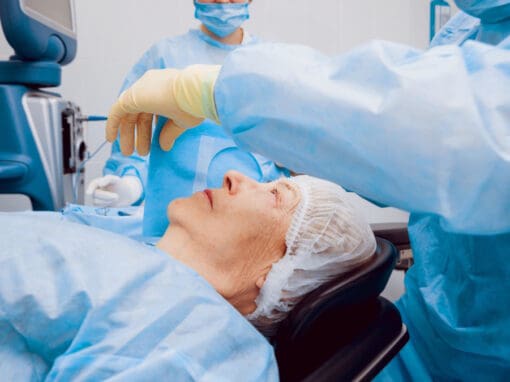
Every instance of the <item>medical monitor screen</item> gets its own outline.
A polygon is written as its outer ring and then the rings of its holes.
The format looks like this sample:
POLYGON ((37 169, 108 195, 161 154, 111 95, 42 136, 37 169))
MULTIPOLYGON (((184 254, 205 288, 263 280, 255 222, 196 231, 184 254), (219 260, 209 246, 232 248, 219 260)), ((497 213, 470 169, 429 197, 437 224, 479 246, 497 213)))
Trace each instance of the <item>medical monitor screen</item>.
POLYGON ((21 0, 23 11, 40 22, 50 27, 53 27, 61 31, 65 31, 75 33, 72 4, 72 0, 21 0))

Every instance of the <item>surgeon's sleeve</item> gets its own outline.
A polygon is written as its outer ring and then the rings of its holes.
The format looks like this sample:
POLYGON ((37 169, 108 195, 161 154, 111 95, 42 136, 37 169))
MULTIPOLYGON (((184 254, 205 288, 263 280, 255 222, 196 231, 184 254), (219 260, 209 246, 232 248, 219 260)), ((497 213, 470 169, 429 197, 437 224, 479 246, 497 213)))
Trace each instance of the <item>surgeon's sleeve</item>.
MULTIPOLYGON (((118 137, 112 145, 111 154, 104 167, 103 171, 103 175, 112 175, 123 176, 127 175, 136 176, 141 180, 144 190, 147 183, 148 166, 149 156, 140 156, 136 152, 129 156, 125 156, 121 153, 120 146, 120 141, 118 137)), ((119 93, 119 94, 128 88, 142 76, 147 70, 152 69, 160 68, 164 67, 164 63, 161 57, 161 48, 160 44, 155 44, 146 52, 132 68, 126 77, 119 93)))
POLYGON ((237 50, 227 58, 215 87, 215 100, 220 120, 240 147, 266 156, 297 172, 302 172, 332 180, 371 200, 413 212, 424 212, 440 215, 445 229, 458 232, 487 234, 510 232, 510 90, 510 50, 470 41, 461 47, 449 46, 436 47, 425 52, 394 43, 376 41, 345 54, 331 58, 309 48, 279 44, 262 44, 237 50))

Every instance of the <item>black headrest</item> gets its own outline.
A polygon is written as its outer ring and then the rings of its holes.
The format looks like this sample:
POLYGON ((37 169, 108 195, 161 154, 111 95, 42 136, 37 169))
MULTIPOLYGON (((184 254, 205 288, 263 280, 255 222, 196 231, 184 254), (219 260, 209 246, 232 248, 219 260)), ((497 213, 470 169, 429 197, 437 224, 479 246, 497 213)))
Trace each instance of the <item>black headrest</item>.
MULTIPOLYGON (((374 256, 359 268, 348 274, 344 274, 318 288, 301 301, 281 324, 272 340, 279 367, 281 381, 302 381, 306 376, 327 375, 331 376, 320 380, 349 380, 368 362, 389 342, 400 332, 401 324, 400 317, 389 309, 378 296, 384 288, 396 263, 397 251, 391 243, 383 239, 377 238, 377 247, 374 256), (322 366, 332 362, 336 365, 331 372, 322 366), (345 355, 352 354, 361 359, 355 362, 345 355), (338 368, 343 370, 340 374, 336 372, 338 368)), ((318 380, 316 377, 308 380, 318 380)))
POLYGON ((357 305, 367 300, 377 297, 384 289, 397 260, 397 251, 391 243, 384 239, 376 238, 377 242, 376 253, 367 263, 347 274, 343 274, 337 278, 330 281, 306 296, 292 311, 277 331, 283 330, 287 331, 286 336, 293 336, 302 331, 319 316, 331 309, 337 310, 344 306, 357 305))

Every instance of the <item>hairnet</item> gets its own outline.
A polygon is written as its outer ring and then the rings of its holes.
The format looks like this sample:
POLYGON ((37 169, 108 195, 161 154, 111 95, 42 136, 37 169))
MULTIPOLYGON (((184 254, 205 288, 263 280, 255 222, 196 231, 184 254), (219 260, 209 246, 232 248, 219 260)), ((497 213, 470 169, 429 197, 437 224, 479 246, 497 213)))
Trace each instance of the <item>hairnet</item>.
POLYGON ((285 318, 287 314, 305 295, 325 282, 356 267, 370 258, 375 251, 376 245, 375 238, 368 224, 347 201, 347 193, 339 186, 331 182, 308 176, 298 176, 291 179, 300 191, 301 199, 295 211, 286 235, 286 252, 280 260, 273 264, 256 300, 257 309, 246 317, 265 334, 271 335, 277 323, 285 318))

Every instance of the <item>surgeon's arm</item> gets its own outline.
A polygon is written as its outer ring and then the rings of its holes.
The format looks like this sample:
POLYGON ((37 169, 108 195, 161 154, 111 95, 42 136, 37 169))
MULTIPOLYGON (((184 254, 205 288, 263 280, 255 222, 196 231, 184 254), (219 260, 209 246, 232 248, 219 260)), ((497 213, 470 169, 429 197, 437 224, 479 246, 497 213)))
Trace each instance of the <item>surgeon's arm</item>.
POLYGON ((425 52, 389 42, 374 42, 332 59, 306 47, 277 44, 262 44, 237 50, 228 57, 216 82, 214 95, 218 115, 223 126, 230 131, 238 145, 247 150, 260 153, 298 172, 302 172, 332 180, 372 200, 409 211, 441 215, 446 229, 459 232, 488 234, 510 231, 510 90, 510 50, 468 41, 463 47, 449 46, 437 47, 425 52))

